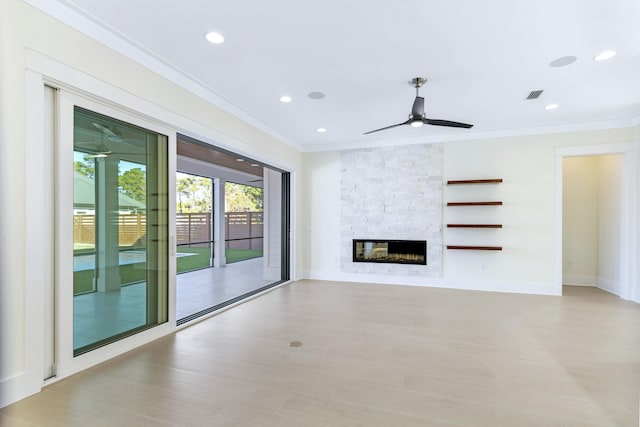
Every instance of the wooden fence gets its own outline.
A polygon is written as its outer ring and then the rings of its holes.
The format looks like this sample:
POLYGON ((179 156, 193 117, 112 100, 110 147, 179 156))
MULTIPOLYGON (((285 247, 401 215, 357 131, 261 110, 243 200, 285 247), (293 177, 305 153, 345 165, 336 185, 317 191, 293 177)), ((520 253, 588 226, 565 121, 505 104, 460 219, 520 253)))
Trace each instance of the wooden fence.
MULTIPOLYGON (((247 249, 262 249, 263 223, 263 212, 227 212, 225 216, 226 243, 228 248, 247 249)), ((176 218, 176 239, 178 244, 193 242, 202 242, 212 240, 212 213, 177 213, 176 218)), ((118 216, 119 246, 133 246, 143 241, 146 234, 146 215, 142 212, 132 214, 122 214, 118 216)), ((93 246, 95 242, 95 215, 74 215, 74 246, 93 246)))
POLYGON ((212 213, 178 213, 176 216, 176 236, 177 244, 182 244, 192 242, 200 242, 211 241, 212 223, 212 213))
MULTIPOLYGON (((146 232, 146 215, 142 213, 134 214, 122 214, 118 216, 119 242, 119 246, 134 246, 140 239, 144 239, 146 232)), ((74 215, 74 244, 85 245, 95 245, 95 215, 74 215)))
POLYGON ((225 219, 226 248, 239 249, 262 249, 263 245, 263 231, 264 217, 263 212, 226 212, 225 219))

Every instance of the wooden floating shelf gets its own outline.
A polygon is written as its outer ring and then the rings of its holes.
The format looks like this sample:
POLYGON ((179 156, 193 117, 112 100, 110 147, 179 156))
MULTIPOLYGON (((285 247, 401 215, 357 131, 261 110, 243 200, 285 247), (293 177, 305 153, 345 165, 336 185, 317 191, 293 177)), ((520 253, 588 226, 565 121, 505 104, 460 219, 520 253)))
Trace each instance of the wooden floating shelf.
POLYGON ((493 251, 502 251, 502 247, 500 246, 471 246, 451 245, 447 245, 446 249, 455 250, 472 250, 493 251))
POLYGON ((447 181, 447 185, 452 185, 473 184, 486 184, 497 183, 501 183, 504 181, 503 180, 499 178, 497 179, 487 179, 465 180, 451 180, 447 181))
POLYGON ((449 202, 448 201, 447 206, 500 206, 504 203, 501 201, 485 201, 483 202, 449 202))
POLYGON ((448 229, 449 228, 502 228, 502 224, 447 224, 448 229))

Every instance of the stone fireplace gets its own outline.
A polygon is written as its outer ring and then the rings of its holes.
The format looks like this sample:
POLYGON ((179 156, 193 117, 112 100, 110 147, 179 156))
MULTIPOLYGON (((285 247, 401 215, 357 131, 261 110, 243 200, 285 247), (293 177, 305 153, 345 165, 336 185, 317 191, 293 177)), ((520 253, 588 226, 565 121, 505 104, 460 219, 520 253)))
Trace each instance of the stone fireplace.
MULTIPOLYGON (((341 273, 361 275, 358 280, 367 275, 367 280, 383 282, 395 280, 399 282, 406 281, 411 277, 442 277, 442 268, 443 162, 443 147, 441 143, 431 144, 395 145, 375 148, 341 150, 341 192, 340 217, 341 237, 339 259, 341 273), (371 241, 386 238, 393 241, 406 241, 421 240, 424 244, 424 260, 417 256, 411 256, 420 261, 400 262, 383 257, 384 249, 378 247, 374 255, 380 257, 376 260, 358 260, 358 256, 354 257, 354 240, 371 241)), ((391 244, 390 253, 406 253, 397 251, 391 244)), ((368 258, 374 259, 373 245, 368 258)), ((365 254, 364 243, 361 252, 365 254)))

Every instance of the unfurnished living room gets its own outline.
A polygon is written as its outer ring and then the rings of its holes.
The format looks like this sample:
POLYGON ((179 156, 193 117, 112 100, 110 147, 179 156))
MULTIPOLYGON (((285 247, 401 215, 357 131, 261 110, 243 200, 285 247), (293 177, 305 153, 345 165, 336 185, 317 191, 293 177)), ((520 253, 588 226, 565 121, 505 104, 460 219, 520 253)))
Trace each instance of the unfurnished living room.
POLYGON ((637 0, 493 1, 249 1, 0 0, 0 426, 638 426, 640 409, 640 196, 640 4, 637 0))

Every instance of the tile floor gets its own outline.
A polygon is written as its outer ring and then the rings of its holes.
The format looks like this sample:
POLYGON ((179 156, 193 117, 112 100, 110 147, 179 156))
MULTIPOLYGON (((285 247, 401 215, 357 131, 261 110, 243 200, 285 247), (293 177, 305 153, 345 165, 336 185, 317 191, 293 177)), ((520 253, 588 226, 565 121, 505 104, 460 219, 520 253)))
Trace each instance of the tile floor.
POLYGON ((200 311, 237 297, 270 284, 272 282, 263 279, 263 257, 232 263, 225 266, 198 270, 177 275, 176 316, 178 320, 200 311))
POLYGON ((593 288, 566 288, 564 297, 474 292, 458 290, 316 281, 307 280, 289 284, 112 360, 45 387, 43 392, 0 410, 0 425, 7 426, 416 426, 637 426, 640 385, 640 306, 593 288), (304 343, 300 348, 288 346, 293 339, 304 343))
MULTIPOLYGON (((74 348, 78 349, 101 340, 146 325, 146 283, 138 283, 121 287, 121 292, 91 293, 74 296, 74 348)), ((271 283, 263 279, 263 261, 261 257, 229 264, 223 267, 204 269, 177 275, 176 292, 176 311, 178 320, 200 311, 232 299, 271 283)))

